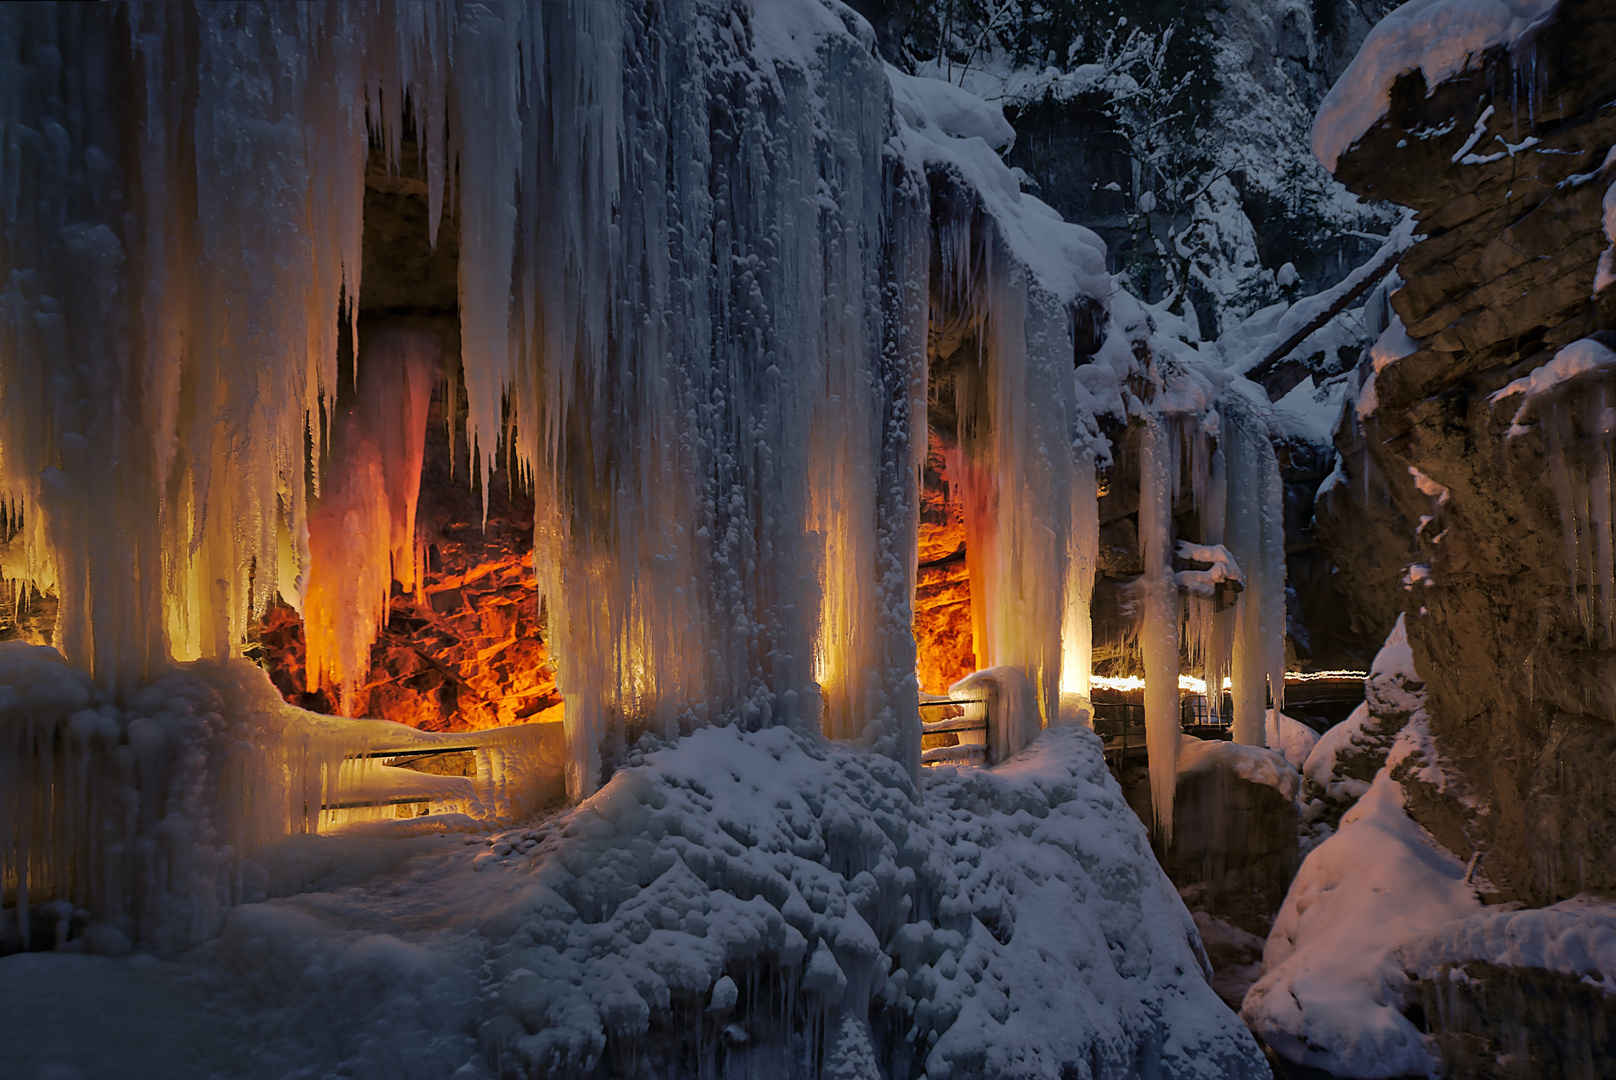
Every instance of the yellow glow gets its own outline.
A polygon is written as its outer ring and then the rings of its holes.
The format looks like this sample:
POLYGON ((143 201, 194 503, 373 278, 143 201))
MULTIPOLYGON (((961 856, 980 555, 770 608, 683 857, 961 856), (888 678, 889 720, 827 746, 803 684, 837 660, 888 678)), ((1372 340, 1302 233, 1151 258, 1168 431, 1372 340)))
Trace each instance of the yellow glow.
MULTIPOLYGON (((1091 683, 1094 688, 1122 692, 1138 692, 1145 688, 1145 680, 1137 676, 1119 677, 1092 676, 1091 683)), ((1336 679, 1363 679, 1367 674, 1360 671, 1339 670, 1320 672, 1286 672, 1285 682, 1306 682, 1336 679)), ((1178 677, 1179 691, 1205 695, 1207 685, 1203 679, 1182 674, 1178 677)), ((1222 687, 1226 691, 1232 689, 1232 680, 1225 676, 1222 687)))

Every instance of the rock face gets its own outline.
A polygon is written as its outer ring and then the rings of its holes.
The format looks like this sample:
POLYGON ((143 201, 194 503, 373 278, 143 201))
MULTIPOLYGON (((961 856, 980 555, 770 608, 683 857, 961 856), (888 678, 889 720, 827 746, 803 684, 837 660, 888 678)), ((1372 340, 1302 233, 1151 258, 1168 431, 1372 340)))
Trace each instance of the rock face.
POLYGON ((929 433, 928 453, 922 477, 916 589, 913 622, 917 651, 917 674, 922 692, 944 694, 949 686, 976 669, 972 632, 969 577, 965 553, 966 537, 962 507, 949 482, 944 435, 935 427, 929 433))
MULTIPOLYGON (((1616 321, 1616 289, 1595 290, 1597 264, 1608 245, 1600 206, 1616 177, 1609 150, 1616 141, 1616 10, 1600 0, 1564 0, 1550 21, 1508 49, 1496 47, 1466 70, 1431 88, 1416 70, 1393 85, 1389 113, 1340 158, 1336 175, 1358 194, 1415 208, 1422 238, 1400 261, 1403 286, 1390 299, 1410 340, 1394 325, 1359 371, 1364 386, 1338 437, 1344 475, 1320 500, 1317 525, 1360 615, 1372 619, 1400 599, 1415 662, 1429 678, 1430 733, 1473 793, 1474 805, 1410 802, 1421 822, 1460 821, 1479 849, 1481 870, 1506 893, 1539 902, 1616 885, 1616 788, 1608 765, 1616 745, 1616 648, 1596 617, 1605 575, 1568 568, 1566 520, 1594 521, 1579 541, 1598 550, 1601 531, 1608 541, 1609 472, 1599 473, 1601 431, 1570 427, 1563 438, 1537 422, 1517 423, 1521 398, 1495 392, 1552 361, 1561 348, 1588 337, 1609 344, 1616 321), (1592 461, 1593 487, 1552 483, 1559 469, 1592 461)), ((1612 371, 1588 370, 1562 391, 1580 401, 1610 389, 1612 371)))

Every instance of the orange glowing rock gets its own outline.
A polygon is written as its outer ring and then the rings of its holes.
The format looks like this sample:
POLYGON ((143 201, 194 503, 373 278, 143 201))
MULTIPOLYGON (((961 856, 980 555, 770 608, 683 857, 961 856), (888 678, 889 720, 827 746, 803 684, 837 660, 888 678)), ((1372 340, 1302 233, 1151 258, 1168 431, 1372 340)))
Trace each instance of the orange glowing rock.
POLYGON ((922 486, 916 588, 913 623, 917 649, 917 674, 922 691, 943 694, 949 685, 975 670, 970 585, 966 557, 966 532, 961 504, 949 484, 945 445, 935 430, 930 435, 922 486))

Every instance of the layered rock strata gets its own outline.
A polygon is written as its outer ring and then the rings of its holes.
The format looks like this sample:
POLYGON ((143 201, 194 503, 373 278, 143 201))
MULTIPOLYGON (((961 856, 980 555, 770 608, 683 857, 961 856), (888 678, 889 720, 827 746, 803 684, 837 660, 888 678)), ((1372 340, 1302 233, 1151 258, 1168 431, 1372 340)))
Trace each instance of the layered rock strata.
MULTIPOLYGON (((1509 48, 1496 46, 1457 74, 1429 88, 1418 70, 1400 76, 1391 90, 1388 113, 1340 157, 1335 174, 1356 193, 1412 207, 1421 237, 1398 266, 1404 284, 1390 299, 1399 319, 1360 366, 1361 389, 1337 435, 1343 469, 1318 499, 1318 527, 1360 615, 1370 621, 1400 604, 1417 667, 1428 676, 1431 735, 1473 796, 1467 805, 1437 794, 1409 805, 1422 823, 1451 822, 1438 834, 1510 896, 1544 903, 1585 890, 1616 888, 1616 788, 1609 765, 1616 742, 1616 646, 1597 616, 1612 587, 1596 556, 1609 539, 1608 435, 1578 419, 1561 432, 1526 415, 1514 380, 1542 371, 1568 346, 1583 340, 1612 344, 1616 291, 1597 271, 1610 241, 1603 227, 1603 204, 1616 179, 1616 10, 1597 0, 1564 0, 1552 16, 1509 48), (1557 472, 1586 469, 1592 483, 1554 483, 1557 472)), ((1547 391, 1570 411, 1610 389, 1616 372, 1595 363, 1547 391)))

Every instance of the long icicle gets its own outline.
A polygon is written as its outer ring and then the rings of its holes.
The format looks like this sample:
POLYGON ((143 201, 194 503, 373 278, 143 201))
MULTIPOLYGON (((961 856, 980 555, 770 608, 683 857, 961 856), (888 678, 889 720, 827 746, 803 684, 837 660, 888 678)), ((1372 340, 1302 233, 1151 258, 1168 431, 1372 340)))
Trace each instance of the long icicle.
POLYGON ((1179 612, 1176 580, 1172 570, 1172 457, 1178 450, 1164 419, 1152 414, 1141 431, 1139 527, 1144 568, 1140 636, 1145 672, 1144 704, 1151 793, 1156 832, 1164 844, 1171 842, 1180 734, 1178 678, 1179 672, 1179 612))

